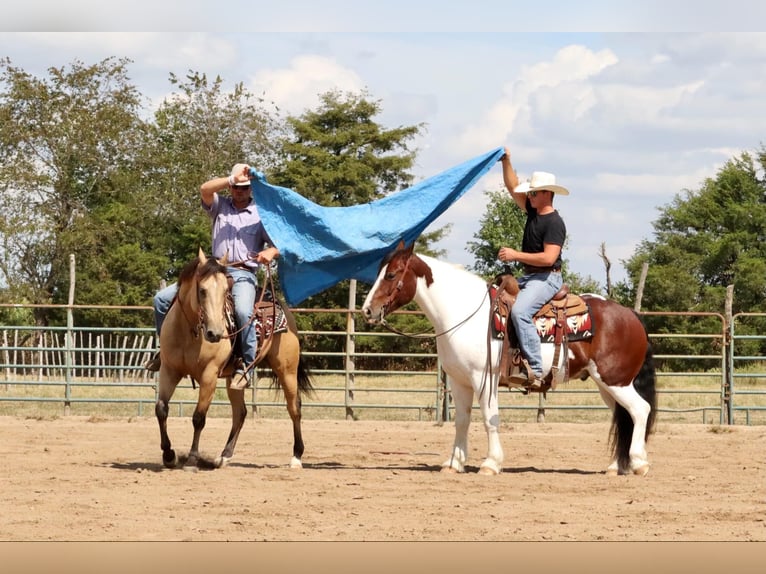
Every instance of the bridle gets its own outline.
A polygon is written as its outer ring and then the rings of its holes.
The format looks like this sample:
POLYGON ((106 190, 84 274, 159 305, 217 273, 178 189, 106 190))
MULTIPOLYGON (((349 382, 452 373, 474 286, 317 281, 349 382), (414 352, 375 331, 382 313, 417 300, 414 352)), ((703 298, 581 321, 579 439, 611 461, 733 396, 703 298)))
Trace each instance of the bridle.
POLYGON ((416 333, 406 333, 399 330, 389 324, 385 319, 386 311, 393 302, 395 297, 403 289, 403 280, 409 267, 413 255, 411 254, 407 259, 404 267, 401 272, 401 277, 384 304, 382 306, 382 315, 380 321, 381 325, 391 332, 403 336, 411 338, 437 338, 451 332, 467 322, 481 309, 488 294, 486 292, 478 307, 468 316, 451 327, 439 333, 434 334, 430 334, 430 330, 426 330, 416 333))
MULTIPOLYGON (((181 300, 180 293, 175 296, 181 304, 181 309, 188 323, 193 326, 191 332, 194 338, 199 338, 200 333, 204 331, 206 319, 204 309, 200 299, 200 288, 199 284, 200 280, 199 272, 197 271, 194 278, 196 285, 195 291, 197 303, 197 314, 196 321, 187 315, 186 307, 181 300)), ((225 307, 224 309, 224 320, 225 318, 225 307)))

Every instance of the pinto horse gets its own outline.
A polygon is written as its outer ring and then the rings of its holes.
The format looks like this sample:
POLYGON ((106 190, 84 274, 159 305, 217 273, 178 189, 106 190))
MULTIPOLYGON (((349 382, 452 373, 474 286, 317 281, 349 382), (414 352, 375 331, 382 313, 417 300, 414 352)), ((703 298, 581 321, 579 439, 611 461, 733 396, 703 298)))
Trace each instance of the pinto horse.
MULTIPOLYGON (((488 439, 488 453, 479 470, 483 474, 501 473, 504 454, 498 437, 499 417, 497 394, 502 341, 488 338, 488 321, 491 306, 487 283, 479 277, 451 264, 413 253, 413 246, 406 248, 401 244, 383 259, 377 278, 362 307, 362 312, 369 323, 385 324, 385 316, 413 299, 430 321, 436 333, 437 352, 443 368, 449 377, 455 409, 455 437, 451 456, 442 464, 442 471, 464 472, 468 454, 467 440, 474 395, 478 398, 488 439)), ((588 339, 569 343, 567 357, 569 379, 590 377, 596 382, 602 398, 612 411, 611 442, 613 457, 605 473, 611 475, 632 473, 645 476, 649 469, 645 445, 654 423, 656 399, 655 376, 652 351, 643 322, 632 310, 598 296, 582 295, 590 308, 594 334, 588 339)), ((544 377, 551 372, 554 354, 553 343, 542 343, 544 377)))
MULTIPOLYGON (((199 384, 198 401, 192 417, 194 431, 192 443, 184 469, 196 469, 200 461, 199 448, 200 436, 206 422, 206 415, 213 398, 218 378, 226 375, 228 396, 232 409, 232 424, 227 442, 221 454, 213 463, 216 468, 226 466, 232 458, 237 440, 247 414, 244 398, 244 390, 231 389, 231 368, 226 368, 232 353, 232 340, 227 315, 230 286, 224 263, 208 257, 200 250, 198 256, 184 267, 178 281, 178 295, 169 310, 160 332, 160 349, 159 394, 155 409, 155 413, 159 423, 163 464, 169 468, 176 467, 178 461, 167 432, 169 403, 178 383, 182 377, 189 376, 199 384)), ((291 468, 300 468, 304 447, 301 429, 301 396, 312 392, 313 388, 309 374, 302 359, 296 325, 288 309, 284 308, 287 319, 288 330, 274 334, 266 358, 272 372, 272 378, 279 381, 287 403, 287 409, 292 420, 294 440, 291 468)))

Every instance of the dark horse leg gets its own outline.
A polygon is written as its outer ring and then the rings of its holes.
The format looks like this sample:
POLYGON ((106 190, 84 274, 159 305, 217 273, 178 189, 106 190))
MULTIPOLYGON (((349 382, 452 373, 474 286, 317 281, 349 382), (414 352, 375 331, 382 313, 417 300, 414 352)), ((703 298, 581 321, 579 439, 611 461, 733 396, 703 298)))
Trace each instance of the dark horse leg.
POLYGON ((155 413, 159 425, 163 463, 168 468, 174 468, 177 464, 178 460, 175 452, 172 448, 167 429, 167 420, 169 412, 169 403, 180 378, 170 374, 163 365, 160 371, 160 378, 158 398, 155 408, 155 413))

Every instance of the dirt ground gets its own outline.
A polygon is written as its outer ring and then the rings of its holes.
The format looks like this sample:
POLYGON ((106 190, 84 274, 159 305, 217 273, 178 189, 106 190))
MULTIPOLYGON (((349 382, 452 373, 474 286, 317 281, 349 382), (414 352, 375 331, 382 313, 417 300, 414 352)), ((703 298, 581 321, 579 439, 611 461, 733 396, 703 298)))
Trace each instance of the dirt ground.
MULTIPOLYGON (((289 420, 247 419, 232 465, 224 469, 189 472, 162 467, 157 424, 153 418, 103 419, 71 417, 48 420, 0 417, 0 472, 3 504, 0 516, 0 541, 604 541, 766 541, 766 427, 659 424, 647 447, 652 467, 648 476, 607 477, 603 472, 609 460, 607 424, 503 424, 504 472, 496 477, 478 476, 475 471, 487 447, 481 424, 472 424, 470 472, 460 476, 438 472, 449 452, 454 432, 453 423, 304 420, 305 454, 301 471, 288 469, 292 440, 289 420)), ((201 439, 201 452, 212 460, 221 450, 228 432, 228 419, 210 419, 201 439)), ((170 418, 171 439, 180 457, 188 452, 192 431, 190 418, 170 418)))

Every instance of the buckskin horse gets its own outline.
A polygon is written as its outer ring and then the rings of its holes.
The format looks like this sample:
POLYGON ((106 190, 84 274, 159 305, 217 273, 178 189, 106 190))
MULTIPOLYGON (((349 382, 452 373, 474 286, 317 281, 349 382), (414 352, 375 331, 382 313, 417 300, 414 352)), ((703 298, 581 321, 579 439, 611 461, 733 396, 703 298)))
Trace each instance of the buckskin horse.
MULTIPOLYGON (((200 248, 198 256, 186 265, 179 276, 177 296, 169 310, 160 332, 160 348, 159 393, 155 411, 159 425, 163 463, 168 469, 177 466, 178 460, 167 433, 167 422, 170 400, 181 378, 187 375, 199 385, 198 399, 192 418, 194 433, 191 447, 184 468, 195 470, 200 463, 199 441, 219 378, 226 376, 228 397, 232 408, 232 426, 225 446, 221 454, 213 463, 216 468, 226 466, 231 459, 247 413, 243 390, 231 389, 231 368, 226 369, 232 353, 233 323, 227 316, 230 286, 224 261, 207 258, 200 248)), ((273 333, 270 340, 260 340, 261 345, 269 344, 265 357, 272 371, 272 378, 280 383, 292 421, 294 440, 291 467, 300 469, 304 446, 301 429, 301 397, 313 391, 310 375, 301 356, 300 346, 294 319, 287 308, 282 305, 287 329, 273 333)))
MULTIPOLYGON (((488 438, 488 452, 478 471, 482 474, 501 473, 504 455, 498 435, 499 414, 497 397, 503 341, 487 336, 493 303, 488 284, 483 279, 455 265, 413 253, 413 245, 408 248, 402 244, 383 259, 377 278, 362 307, 362 313, 370 324, 385 324, 385 317, 413 299, 430 321, 435 331, 438 357, 450 381, 455 410, 455 438, 451 454, 441 467, 443 471, 464 472, 468 454, 467 440, 474 395, 478 398, 488 438)), ((591 326, 589 337, 567 343, 565 354, 556 353, 554 342, 542 342, 544 377, 566 373, 570 379, 590 377, 597 385, 602 398, 612 411, 611 436, 612 459, 605 473, 610 475, 627 474, 645 475, 649 471, 646 443, 654 423, 656 402, 655 375, 652 350, 644 324, 635 312, 613 301, 591 295, 581 295, 589 311, 591 326)))

